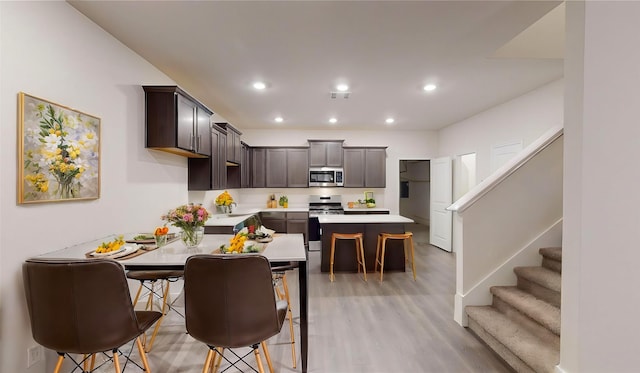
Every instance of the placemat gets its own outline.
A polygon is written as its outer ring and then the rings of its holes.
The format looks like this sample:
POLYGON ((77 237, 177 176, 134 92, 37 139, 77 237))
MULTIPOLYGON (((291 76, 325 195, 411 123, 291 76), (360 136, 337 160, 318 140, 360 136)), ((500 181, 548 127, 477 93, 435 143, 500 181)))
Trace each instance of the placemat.
MULTIPOLYGON (((158 247, 155 245, 139 245, 139 249, 127 255, 120 257, 112 258, 108 256, 104 256, 100 258, 108 258, 120 261, 123 260, 127 260, 139 256, 143 254, 157 249, 158 247)), ((92 250, 84 254, 86 258, 93 259, 98 258, 90 255, 96 250, 92 250)), ((175 237, 172 239, 167 241, 167 245, 168 244, 175 241, 179 239, 179 237, 175 237)))

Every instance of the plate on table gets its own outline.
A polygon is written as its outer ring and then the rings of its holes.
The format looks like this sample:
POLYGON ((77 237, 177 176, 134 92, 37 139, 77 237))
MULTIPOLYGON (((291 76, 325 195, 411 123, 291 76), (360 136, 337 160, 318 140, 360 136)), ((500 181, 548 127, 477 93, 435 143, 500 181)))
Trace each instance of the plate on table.
MULTIPOLYGON (((155 238, 153 234, 149 233, 141 233, 136 235, 132 238, 128 239, 124 242, 130 243, 141 244, 155 244, 155 238)), ((167 241, 170 241, 176 237, 176 233, 171 233, 167 234, 167 241)))
POLYGON ((92 252, 89 256, 96 257, 103 257, 112 258, 112 259, 125 256, 130 254, 138 250, 139 246, 137 245, 123 245, 117 250, 112 251, 110 252, 102 253, 92 252))

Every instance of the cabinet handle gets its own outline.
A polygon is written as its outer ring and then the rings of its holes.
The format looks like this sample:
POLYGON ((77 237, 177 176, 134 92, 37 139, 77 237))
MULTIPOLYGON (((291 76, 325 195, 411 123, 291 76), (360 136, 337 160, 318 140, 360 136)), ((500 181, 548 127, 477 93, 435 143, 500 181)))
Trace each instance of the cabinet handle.
POLYGON ((199 151, 201 143, 201 135, 198 135, 197 138, 197 149, 195 150, 199 151))
POLYGON ((195 149, 195 136, 192 131, 190 142, 190 150, 194 151, 195 149))

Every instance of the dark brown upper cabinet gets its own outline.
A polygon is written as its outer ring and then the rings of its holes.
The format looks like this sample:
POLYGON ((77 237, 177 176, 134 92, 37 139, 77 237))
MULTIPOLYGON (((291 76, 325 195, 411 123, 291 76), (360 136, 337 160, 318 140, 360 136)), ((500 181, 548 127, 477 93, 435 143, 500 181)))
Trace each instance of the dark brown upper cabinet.
POLYGON ((242 163, 242 150, 241 137, 242 133, 237 129, 228 123, 215 123, 219 126, 225 129, 227 134, 227 155, 226 160, 229 162, 237 165, 242 163))
POLYGON ((355 187, 384 188, 386 185, 386 147, 344 147, 344 187, 355 187))
POLYGON ((310 146, 309 149, 309 167, 343 167, 343 144, 344 140, 308 140, 310 146))
POLYGON ((145 93, 146 125, 146 147, 192 158, 208 158, 211 154, 210 122, 213 112, 197 100, 177 86, 143 86, 145 93))

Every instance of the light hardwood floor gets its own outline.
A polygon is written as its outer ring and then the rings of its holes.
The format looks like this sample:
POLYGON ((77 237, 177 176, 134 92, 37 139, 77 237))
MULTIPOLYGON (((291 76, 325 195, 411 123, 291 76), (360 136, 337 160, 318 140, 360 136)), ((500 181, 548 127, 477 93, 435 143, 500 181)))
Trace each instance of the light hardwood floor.
MULTIPOLYGON (((324 373, 351 373, 450 372, 454 373, 475 372, 512 372, 495 355, 469 332, 453 321, 453 306, 455 287, 455 256, 428 244, 428 229, 419 225, 408 225, 406 230, 414 232, 418 280, 414 282, 409 266, 407 272, 385 272, 383 283, 371 272, 366 283, 356 273, 337 273, 335 282, 330 283, 328 273, 320 273, 320 251, 310 251, 309 274, 309 372, 324 373)), ((186 334, 183 319, 173 313, 169 313, 148 356, 152 371, 156 373, 201 372, 208 348, 186 334)), ((292 369, 288 324, 285 324, 281 333, 268 341, 269 349, 277 372, 301 372, 299 348, 297 344, 298 369, 292 369)), ((297 324, 297 271, 287 274, 294 305, 294 320, 297 324)), ((127 371, 140 371, 135 367, 127 366, 127 371)), ((249 356, 248 361, 255 364, 254 358, 249 356)), ((228 372, 239 371, 233 367, 228 372)), ((107 373, 109 367, 100 370, 107 373)))

